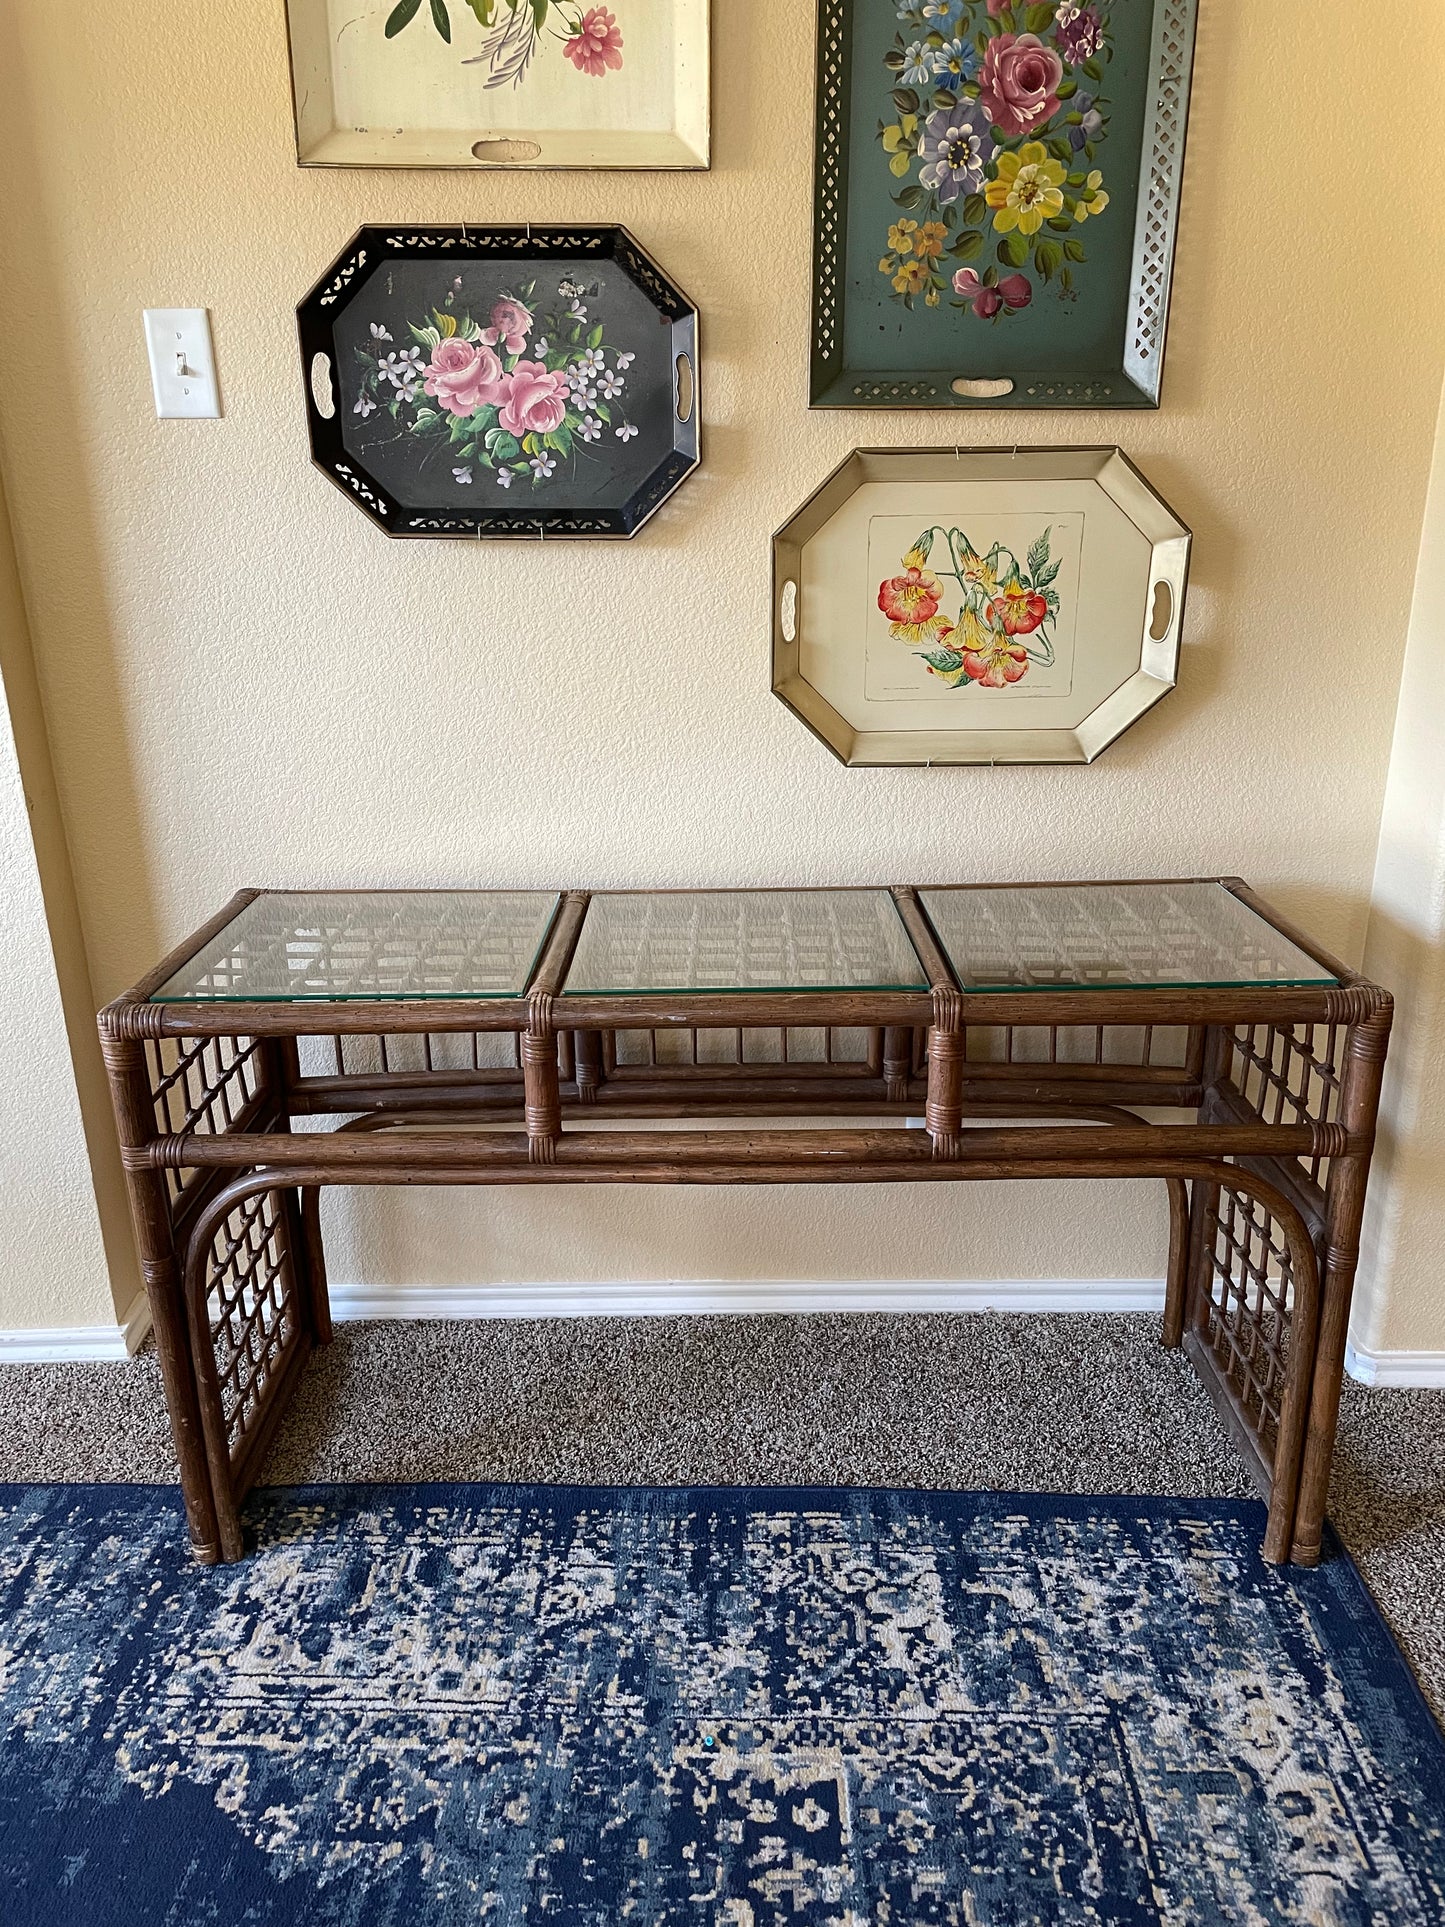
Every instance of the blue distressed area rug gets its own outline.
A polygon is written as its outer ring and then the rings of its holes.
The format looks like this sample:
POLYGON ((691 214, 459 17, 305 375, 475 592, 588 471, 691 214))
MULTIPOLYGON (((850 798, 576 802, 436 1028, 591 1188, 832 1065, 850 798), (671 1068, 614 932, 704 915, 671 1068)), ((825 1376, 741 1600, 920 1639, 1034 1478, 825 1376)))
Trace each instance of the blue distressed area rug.
POLYGON ((249 1509, 263 1549, 241 1565, 204 1571, 189 1563, 178 1497, 169 1488, 0 1486, 0 1924, 27 1927, 461 1927, 461 1923, 734 1927, 1246 1922, 1375 1927, 1445 1922, 1445 1744, 1352 1565, 1338 1552, 1316 1573, 1272 1570, 1258 1560, 1263 1509, 1254 1503, 834 1490, 594 1490, 468 1486, 314 1488, 257 1492, 249 1509))

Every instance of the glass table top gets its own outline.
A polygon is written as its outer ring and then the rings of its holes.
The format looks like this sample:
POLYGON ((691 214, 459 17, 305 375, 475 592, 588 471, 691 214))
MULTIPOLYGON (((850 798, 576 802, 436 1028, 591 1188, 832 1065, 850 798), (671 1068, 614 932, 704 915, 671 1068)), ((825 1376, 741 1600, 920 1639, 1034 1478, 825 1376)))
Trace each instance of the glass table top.
POLYGON ((509 998, 524 994, 560 900, 556 892, 338 892, 267 892, 257 897, 153 994, 152 1002, 267 1002, 509 998))
MULTIPOLYGON (((531 981, 561 898, 552 891, 363 892, 263 892, 172 975, 151 1000, 165 1003, 452 1000, 522 997, 531 981)), ((918 896, 962 987, 971 991, 1332 984, 1333 975, 1217 882, 921 889, 918 896)), ((576 995, 817 990, 925 992, 929 984, 889 891, 867 890, 620 892, 592 896, 563 991, 576 995)))
POLYGON ((563 990, 571 994, 730 991, 752 992, 821 989, 926 991, 928 983, 890 894, 884 890, 752 891, 594 894, 563 990))
POLYGON ((1065 990, 1116 987, 1214 987, 1334 984, 1337 978, 1217 882, 1147 882, 1072 886, 924 889, 917 893, 963 989, 973 991, 1065 990))

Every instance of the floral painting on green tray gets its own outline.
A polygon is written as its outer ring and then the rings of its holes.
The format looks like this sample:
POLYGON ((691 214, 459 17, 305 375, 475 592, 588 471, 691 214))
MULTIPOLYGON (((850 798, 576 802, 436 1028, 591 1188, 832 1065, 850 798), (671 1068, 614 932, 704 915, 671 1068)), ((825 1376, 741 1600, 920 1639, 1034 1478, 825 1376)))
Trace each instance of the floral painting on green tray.
POLYGON ((882 62, 889 113, 877 123, 877 164, 899 183, 890 195, 897 212, 880 239, 879 272, 902 307, 949 305, 972 320, 997 325, 1027 310, 1046 287, 1063 301, 1073 300, 1089 260, 1086 224, 1108 218, 1107 151, 1111 112, 1107 76, 1113 49, 1109 6, 1102 1, 912 0, 896 6, 898 26, 882 62))

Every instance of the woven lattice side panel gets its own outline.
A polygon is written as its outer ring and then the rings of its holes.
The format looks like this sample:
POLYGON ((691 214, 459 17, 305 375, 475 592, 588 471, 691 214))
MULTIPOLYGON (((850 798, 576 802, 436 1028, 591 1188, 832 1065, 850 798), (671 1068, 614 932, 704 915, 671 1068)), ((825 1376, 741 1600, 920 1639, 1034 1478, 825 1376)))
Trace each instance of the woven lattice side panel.
MULTIPOLYGON (((1290 1027, 1257 1025, 1228 1032, 1224 1076, 1255 1113, 1267 1124, 1333 1123, 1339 1116, 1347 1028, 1338 1024, 1304 1024, 1290 1027)), ((1322 1198, 1329 1171, 1329 1159, 1315 1152, 1301 1155, 1297 1163, 1322 1198)))
MULTIPOLYGON (((222 1037, 214 1038, 165 1038, 145 1044, 156 1130, 159 1135, 219 1134, 231 1129, 260 1090, 262 1065, 258 1039, 222 1037)), ((165 1173, 173 1205, 196 1174, 171 1170, 165 1173)))
POLYGON ((265 1411, 268 1392, 281 1375, 302 1335, 296 1283, 290 1252, 291 1222, 282 1193, 268 1192, 245 1200, 230 1213, 213 1238, 207 1308, 228 1447, 236 1460, 265 1411))
POLYGON ((1268 1456, 1277 1442, 1290 1353, 1294 1286, 1291 1255, 1282 1227, 1262 1204, 1238 1192, 1220 1189, 1212 1220, 1205 1228, 1206 1281, 1200 1332, 1268 1456))

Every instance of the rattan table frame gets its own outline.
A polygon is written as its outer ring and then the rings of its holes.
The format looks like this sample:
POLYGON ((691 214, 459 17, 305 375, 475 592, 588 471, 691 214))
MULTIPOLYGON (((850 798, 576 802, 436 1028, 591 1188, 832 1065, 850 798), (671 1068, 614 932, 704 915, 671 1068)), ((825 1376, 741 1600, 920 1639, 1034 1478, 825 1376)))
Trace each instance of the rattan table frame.
POLYGON ((1171 1223, 1162 1342, 1186 1350, 1268 1503, 1264 1557, 1318 1563, 1341 1387, 1346 1334, 1392 1006, 1388 994, 1329 956, 1235 878, 1223 885, 1338 979, 1331 985, 975 991, 961 988, 913 887, 891 891, 929 981, 926 990, 563 994, 590 897, 566 891, 523 997, 469 1000, 213 1003, 151 1001, 158 989, 261 892, 243 891, 98 1018, 195 1553, 204 1564, 243 1556, 241 1506, 309 1354, 331 1336, 318 1192, 325 1185, 627 1183, 757 1184, 1144 1178, 1166 1183, 1171 1223), (470 1034, 474 1069, 436 1069, 433 1040, 470 1034), (787 1039, 801 1028, 825 1037, 824 1061, 790 1062, 787 1039), (491 1033, 511 1033, 513 1066, 482 1066, 477 1044, 491 1033), (736 1036, 735 1061, 703 1063, 697 1038, 713 1031, 736 1036), (335 1074, 302 1073, 302 1039, 334 1050, 335 1074), (691 1061, 661 1061, 658 1040, 680 1033, 692 1040, 691 1061), (780 1034, 780 1060, 748 1061, 751 1040, 780 1034), (421 1066, 391 1067, 403 1040, 422 1047, 421 1066), (624 1062, 624 1042, 650 1039, 648 1062, 624 1062), (1185 1122, 1148 1122, 1140 1107, 1192 1113, 1185 1122), (346 1066, 347 1047, 379 1045, 366 1067, 346 1066), (650 1125, 633 1131, 586 1129, 601 1117, 650 1125), (343 1120, 329 1130, 292 1132, 298 1118, 343 1120), (835 1058, 835 1039, 862 1036, 862 1053, 835 1058), (1093 1059, 1064 1047, 1093 1033, 1093 1059), (1155 1062, 1160 1037, 1174 1039, 1171 1061, 1155 1062))

